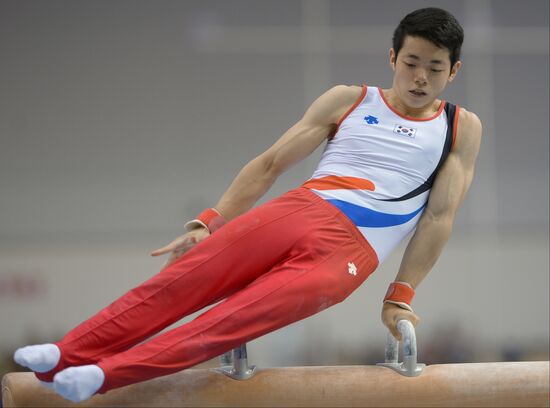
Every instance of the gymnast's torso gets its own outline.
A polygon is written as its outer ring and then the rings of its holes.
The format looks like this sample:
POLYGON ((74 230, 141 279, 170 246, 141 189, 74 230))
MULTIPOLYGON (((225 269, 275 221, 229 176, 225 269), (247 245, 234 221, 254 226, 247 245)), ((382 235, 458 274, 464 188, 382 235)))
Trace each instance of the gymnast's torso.
POLYGON ((380 262, 415 228, 424 209, 436 174, 452 147, 456 130, 456 120, 458 116, 458 106, 442 101, 437 111, 429 118, 415 118, 402 115, 387 102, 381 88, 363 85, 361 95, 340 121, 337 129, 326 145, 313 176, 302 185, 336 206, 350 218, 374 249, 380 262))

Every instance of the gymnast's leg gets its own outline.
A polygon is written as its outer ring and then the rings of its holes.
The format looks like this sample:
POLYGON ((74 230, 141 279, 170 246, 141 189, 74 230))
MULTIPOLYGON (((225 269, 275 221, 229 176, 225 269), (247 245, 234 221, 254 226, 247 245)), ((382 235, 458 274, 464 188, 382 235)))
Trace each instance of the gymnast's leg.
POLYGON ((302 215, 313 202, 292 190, 282 196, 272 200, 236 218, 184 254, 175 262, 139 286, 131 290, 95 315, 82 323, 65 335, 61 341, 50 345, 30 346, 30 348, 45 346, 32 361, 22 361, 28 348, 19 349, 14 356, 16 361, 36 371, 36 377, 45 382, 51 382, 55 374, 66 367, 97 363, 101 359, 128 349, 178 320, 239 290, 270 269, 281 259, 285 257, 292 245, 308 226, 302 215))
POLYGON ((365 240, 361 242, 333 217, 325 217, 303 237, 295 243, 287 259, 273 267, 270 271, 192 321, 121 353, 101 359, 97 364, 104 373, 103 384, 95 390, 78 389, 88 379, 85 367, 77 367, 60 372, 56 377, 64 381, 60 394, 67 397, 81 391, 80 397, 84 399, 96 392, 103 393, 109 390, 182 370, 221 354, 245 342, 319 312, 343 300, 365 280, 376 267, 378 263, 376 256, 365 240))

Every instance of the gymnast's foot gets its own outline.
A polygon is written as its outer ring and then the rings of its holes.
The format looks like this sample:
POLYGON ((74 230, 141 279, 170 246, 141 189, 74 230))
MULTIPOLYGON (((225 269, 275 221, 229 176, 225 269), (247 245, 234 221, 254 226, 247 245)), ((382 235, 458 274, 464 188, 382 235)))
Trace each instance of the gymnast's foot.
POLYGON ((98 365, 84 365, 86 366, 70 367, 61 371, 54 376, 54 390, 63 397, 73 402, 79 402, 88 399, 98 391, 103 384, 105 376, 103 371, 98 365))
POLYGON ((14 361, 19 364, 30 369, 35 372, 42 373, 49 371, 56 367, 60 358, 60 349, 54 344, 42 344, 40 345, 35 345, 23 347, 16 350, 14 354, 14 361))

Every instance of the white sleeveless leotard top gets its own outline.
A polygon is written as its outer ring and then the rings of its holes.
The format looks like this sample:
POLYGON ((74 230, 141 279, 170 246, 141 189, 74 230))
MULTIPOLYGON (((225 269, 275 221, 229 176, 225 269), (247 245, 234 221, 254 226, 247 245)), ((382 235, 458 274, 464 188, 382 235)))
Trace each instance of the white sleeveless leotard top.
POLYGON ((333 137, 329 138, 317 167, 311 178, 302 185, 337 207, 351 219, 373 248, 380 262, 415 228, 426 204, 436 174, 450 152, 455 138, 459 107, 443 101, 433 117, 420 119, 401 115, 386 101, 380 88, 363 85, 361 96, 342 118, 333 137))

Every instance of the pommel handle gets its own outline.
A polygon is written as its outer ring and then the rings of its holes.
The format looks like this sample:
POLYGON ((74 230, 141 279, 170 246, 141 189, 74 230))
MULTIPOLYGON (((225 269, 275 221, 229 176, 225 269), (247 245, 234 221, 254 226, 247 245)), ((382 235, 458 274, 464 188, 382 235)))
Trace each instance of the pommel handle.
POLYGON ((216 370, 234 379, 241 380, 245 380, 250 378, 256 373, 256 366, 248 366, 246 343, 239 347, 222 355, 220 358, 221 367, 216 370))
POLYGON ((411 377, 418 376, 421 374, 426 364, 417 363, 417 351, 415 329, 411 322, 407 320, 400 320, 397 324, 397 330, 402 334, 403 356, 403 363, 398 363, 399 343, 389 331, 388 331, 385 348, 385 363, 378 363, 379 366, 385 366, 394 370, 403 375, 411 377))

